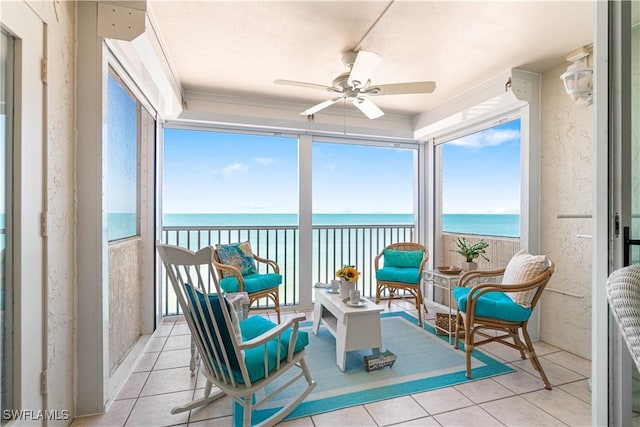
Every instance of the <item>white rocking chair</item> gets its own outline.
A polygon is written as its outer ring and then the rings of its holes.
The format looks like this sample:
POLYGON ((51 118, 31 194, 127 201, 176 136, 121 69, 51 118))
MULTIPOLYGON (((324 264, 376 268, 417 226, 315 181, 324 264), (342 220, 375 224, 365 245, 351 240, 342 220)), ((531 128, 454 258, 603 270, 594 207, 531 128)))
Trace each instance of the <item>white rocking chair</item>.
POLYGON ((259 316, 253 316, 240 322, 229 302, 224 298, 215 273, 212 247, 206 247, 195 253, 187 249, 158 242, 157 249, 172 285, 200 355, 201 364, 207 383, 203 397, 180 407, 172 408, 172 413, 187 411, 206 404, 227 394, 243 407, 243 426, 257 425, 272 426, 279 422, 304 400, 317 384, 312 379, 304 358, 308 337, 306 332, 298 330, 300 321, 305 319, 304 314, 300 314, 279 325, 259 316), (259 423, 251 419, 255 411, 304 376, 306 383, 302 382, 302 391, 291 399, 278 411, 259 423), (296 368, 301 371, 270 393, 260 392, 291 368, 296 368), (215 285, 216 294, 206 294, 211 284, 215 285), (212 394, 213 384, 220 390, 212 394))

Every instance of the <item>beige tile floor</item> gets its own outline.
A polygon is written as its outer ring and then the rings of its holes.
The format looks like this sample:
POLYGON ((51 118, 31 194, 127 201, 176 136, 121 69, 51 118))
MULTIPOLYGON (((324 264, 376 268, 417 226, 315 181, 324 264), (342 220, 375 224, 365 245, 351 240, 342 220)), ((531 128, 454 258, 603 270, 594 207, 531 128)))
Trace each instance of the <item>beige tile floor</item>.
MULTIPOLYGON (((536 342, 535 347, 553 387, 553 391, 547 391, 528 360, 521 360, 518 352, 496 343, 483 346, 484 350, 513 367, 517 372, 454 386, 348 408, 281 423, 285 427, 302 426, 458 426, 591 426, 590 394, 587 383, 590 372, 590 361, 542 342, 536 342)), ((162 325, 155 332, 133 371, 104 415, 76 418, 71 427, 98 426, 232 426, 232 400, 225 397, 203 408, 176 415, 169 414, 171 408, 201 395, 205 382, 201 374, 191 377, 188 369, 190 339, 187 326, 182 318, 164 318, 162 325)), ((394 301, 389 311, 403 310, 415 314, 414 306, 404 301, 394 301)), ((261 315, 273 317, 275 313, 262 312, 261 315)), ((303 311, 311 321, 312 311, 303 311)))

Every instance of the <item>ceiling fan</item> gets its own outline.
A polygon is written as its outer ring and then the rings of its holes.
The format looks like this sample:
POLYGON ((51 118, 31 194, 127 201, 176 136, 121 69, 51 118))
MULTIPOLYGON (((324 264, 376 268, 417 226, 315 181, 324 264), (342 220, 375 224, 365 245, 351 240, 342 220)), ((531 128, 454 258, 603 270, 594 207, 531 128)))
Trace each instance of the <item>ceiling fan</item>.
POLYGON ((340 95, 322 102, 300 113, 309 116, 342 100, 349 101, 370 119, 381 117, 385 113, 367 96, 431 93, 435 90, 436 84, 432 81, 413 82, 379 85, 371 84, 370 77, 382 58, 377 53, 365 51, 350 51, 343 55, 342 62, 350 69, 334 79, 331 86, 326 86, 318 84, 278 79, 273 82, 277 84, 302 87, 327 91, 340 95))

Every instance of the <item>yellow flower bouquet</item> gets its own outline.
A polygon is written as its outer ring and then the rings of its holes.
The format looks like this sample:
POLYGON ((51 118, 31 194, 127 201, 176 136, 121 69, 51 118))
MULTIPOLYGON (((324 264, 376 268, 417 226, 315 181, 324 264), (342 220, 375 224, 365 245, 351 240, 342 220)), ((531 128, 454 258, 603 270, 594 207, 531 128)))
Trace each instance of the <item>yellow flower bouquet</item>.
POLYGON ((358 280, 360 273, 355 266, 350 265, 346 265, 336 271, 336 277, 351 283, 355 283, 358 280))

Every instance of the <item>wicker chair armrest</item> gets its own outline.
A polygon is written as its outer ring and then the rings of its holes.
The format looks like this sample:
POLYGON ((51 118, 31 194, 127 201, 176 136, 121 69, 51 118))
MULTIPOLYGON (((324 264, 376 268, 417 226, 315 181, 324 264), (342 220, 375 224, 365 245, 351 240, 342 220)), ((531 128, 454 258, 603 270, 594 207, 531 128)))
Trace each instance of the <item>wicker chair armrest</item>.
POLYGON ((227 264, 223 264, 216 261, 212 261, 213 265, 218 269, 222 271, 224 271, 234 276, 238 277, 242 277, 240 270, 235 267, 232 266, 227 264))
POLYGON ((467 271, 463 273, 459 280, 458 285, 460 287, 467 287, 467 285, 470 281, 481 277, 485 278, 490 277, 494 277, 503 276, 505 269, 495 269, 493 270, 475 270, 467 271))
POLYGON ((420 264, 418 272, 419 273, 419 277, 422 277, 422 273, 424 272, 428 258, 428 254, 429 253, 425 252, 425 257, 424 255, 423 259, 420 264))
POLYGON ((383 256, 384 252, 382 251, 375 257, 374 262, 374 267, 375 271, 379 270, 379 261, 383 256))
POLYGON ((287 320, 287 321, 277 325, 277 326, 250 340, 242 342, 239 346, 240 351, 264 345, 275 338, 278 338, 292 326, 292 331, 288 346, 287 361, 291 360, 295 346, 300 322, 306 320, 306 317, 304 313, 298 313, 287 320))
POLYGON ((275 261, 263 258, 253 254, 253 256, 256 261, 261 263, 266 264, 273 269, 276 274, 279 274, 279 267, 277 263, 275 261))

